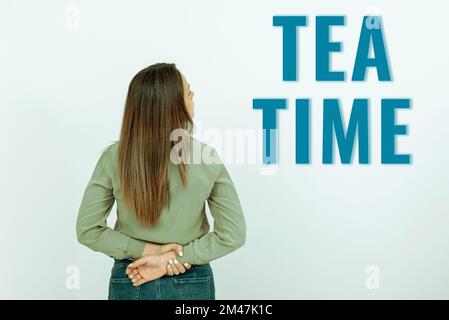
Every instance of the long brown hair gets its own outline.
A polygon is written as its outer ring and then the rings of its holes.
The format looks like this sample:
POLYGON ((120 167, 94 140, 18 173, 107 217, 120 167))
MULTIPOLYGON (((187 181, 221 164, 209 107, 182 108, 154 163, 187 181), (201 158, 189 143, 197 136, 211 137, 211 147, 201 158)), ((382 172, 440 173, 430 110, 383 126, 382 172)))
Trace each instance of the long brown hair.
MULTIPOLYGON (((170 151, 176 142, 170 140, 170 135, 174 129, 185 129, 191 136, 193 122, 186 108, 181 74, 174 63, 157 63, 138 72, 130 82, 125 106, 118 151, 119 162, 118 166, 122 198, 125 204, 135 212, 137 220, 144 226, 152 227, 157 224, 162 210, 170 201, 168 178, 168 167, 170 159, 170 151)), ((178 166, 184 187, 187 185, 187 167, 181 162, 178 166)))

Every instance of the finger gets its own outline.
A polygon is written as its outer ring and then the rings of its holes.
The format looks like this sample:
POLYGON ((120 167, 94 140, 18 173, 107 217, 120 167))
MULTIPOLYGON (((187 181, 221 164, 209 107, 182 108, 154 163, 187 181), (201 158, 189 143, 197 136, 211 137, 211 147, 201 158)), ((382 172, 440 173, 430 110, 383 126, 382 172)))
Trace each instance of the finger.
POLYGON ((131 279, 135 276, 137 269, 127 269, 126 272, 129 278, 131 279))
POLYGON ((174 275, 172 268, 169 266, 171 265, 167 265, 166 270, 167 268, 167 275, 172 276, 174 275))
POLYGON ((147 264, 147 258, 145 257, 143 257, 135 261, 128 265, 128 268, 130 268, 134 269, 140 266, 144 266, 143 265, 147 264))
POLYGON ((180 272, 179 271, 174 263, 172 259, 170 259, 169 262, 169 264, 173 271, 175 275, 179 275, 180 272))
POLYGON ((132 280, 138 281, 138 280, 142 279, 142 276, 140 274, 136 274, 138 275, 134 276, 132 280))
POLYGON ((187 269, 190 269, 191 268, 191 264, 187 263, 184 263, 184 267, 187 269))
POLYGON ((175 243, 173 247, 173 251, 175 251, 178 255, 182 257, 183 255, 183 246, 175 243))
POLYGON ((173 250, 180 256, 182 257, 183 255, 183 246, 178 244, 177 243, 173 250))
POLYGON ((136 269, 134 269, 131 273, 131 274, 133 278, 139 274, 138 270, 136 269))
POLYGON ((139 280, 138 280, 134 282, 133 281, 133 286, 138 286, 146 282, 143 278, 139 280))
POLYGON ((185 268, 178 260, 174 259, 174 264, 175 264, 177 268, 180 273, 184 273, 186 270, 185 268))

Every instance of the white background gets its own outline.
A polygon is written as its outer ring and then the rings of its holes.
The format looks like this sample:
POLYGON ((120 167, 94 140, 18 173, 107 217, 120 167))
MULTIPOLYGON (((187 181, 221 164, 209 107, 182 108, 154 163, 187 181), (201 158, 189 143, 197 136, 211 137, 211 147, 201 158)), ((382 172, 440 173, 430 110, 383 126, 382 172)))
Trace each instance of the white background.
MULTIPOLYGON (((101 150, 111 141, 118 139, 127 87, 133 75, 141 69, 156 62, 174 62, 189 81, 195 94, 195 121, 203 129, 262 129, 261 111, 252 109, 252 98, 288 98, 288 109, 279 112, 280 144, 280 164, 275 174, 263 175, 258 164, 227 164, 239 194, 247 222, 247 241, 244 247, 212 263, 214 270, 218 299, 332 299, 449 298, 449 202, 447 78, 448 72, 446 24, 447 5, 446 1, 279 1, 205 1, 34 1, 0 0, 0 129, 2 145, 1 168, 1 241, 3 249, 0 271, 3 276, 0 298, 33 299, 106 299, 112 259, 81 246, 76 240, 75 223, 82 195, 101 150), (315 15, 346 15, 346 26, 333 28, 332 38, 343 42, 343 53, 333 54, 333 70, 346 70, 346 78, 350 80, 363 16, 369 14, 381 14, 393 81, 380 84, 374 70, 369 70, 366 82, 354 83, 350 81, 323 83, 315 81, 315 15), (322 98, 340 98, 347 121, 353 98, 370 98, 370 165, 359 165, 357 152, 351 165, 341 165, 337 153, 334 166, 321 164, 322 98), (398 153, 412 153, 412 165, 380 165, 380 98, 412 98, 412 109, 397 111, 397 122, 408 125, 409 135, 397 137, 398 153), (272 26, 272 15, 308 15, 308 26, 299 30, 299 82, 282 82, 282 28, 272 26), (296 98, 312 98, 312 164, 296 165, 294 161, 294 102, 296 98), (79 289, 67 287, 67 265, 79 267, 79 289), (369 265, 379 270, 379 287, 372 289, 367 284, 369 265)), ((211 140, 212 145, 221 151, 219 143, 211 140)))

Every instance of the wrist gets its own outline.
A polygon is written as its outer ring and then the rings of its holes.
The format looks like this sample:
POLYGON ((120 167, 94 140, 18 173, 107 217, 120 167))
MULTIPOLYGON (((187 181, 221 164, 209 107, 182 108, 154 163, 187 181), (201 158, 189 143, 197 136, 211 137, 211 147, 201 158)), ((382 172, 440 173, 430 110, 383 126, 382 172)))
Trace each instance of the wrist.
POLYGON ((146 242, 144 248, 144 252, 143 250, 142 256, 153 255, 159 255, 160 253, 160 246, 149 242, 146 242))
POLYGON ((173 260, 177 258, 177 254, 173 251, 170 251, 166 252, 160 255, 163 256, 165 262, 165 260, 167 261, 171 259, 173 260))

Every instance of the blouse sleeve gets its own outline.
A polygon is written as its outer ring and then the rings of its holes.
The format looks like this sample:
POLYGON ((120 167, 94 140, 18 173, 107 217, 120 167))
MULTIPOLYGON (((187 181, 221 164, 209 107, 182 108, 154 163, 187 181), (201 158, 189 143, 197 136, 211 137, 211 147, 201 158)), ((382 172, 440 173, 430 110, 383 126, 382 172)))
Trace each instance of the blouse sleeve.
POLYGON ((107 169, 107 164, 108 148, 102 153, 86 186, 79 210, 76 225, 76 232, 78 241, 82 244, 95 251, 103 253, 111 257, 119 259, 130 259, 134 260, 140 258, 144 248, 145 242, 131 237, 118 231, 112 229, 107 226, 107 220, 115 200, 113 192, 111 176, 107 169))
POLYGON ((244 245, 246 236, 246 225, 239 198, 233 182, 226 167, 221 162, 219 173, 207 201, 210 209, 211 214, 214 218, 213 231, 206 234, 200 238, 196 239, 184 246, 183 251, 184 253, 182 257, 178 257, 178 260, 192 264, 204 264, 230 253, 244 245))

